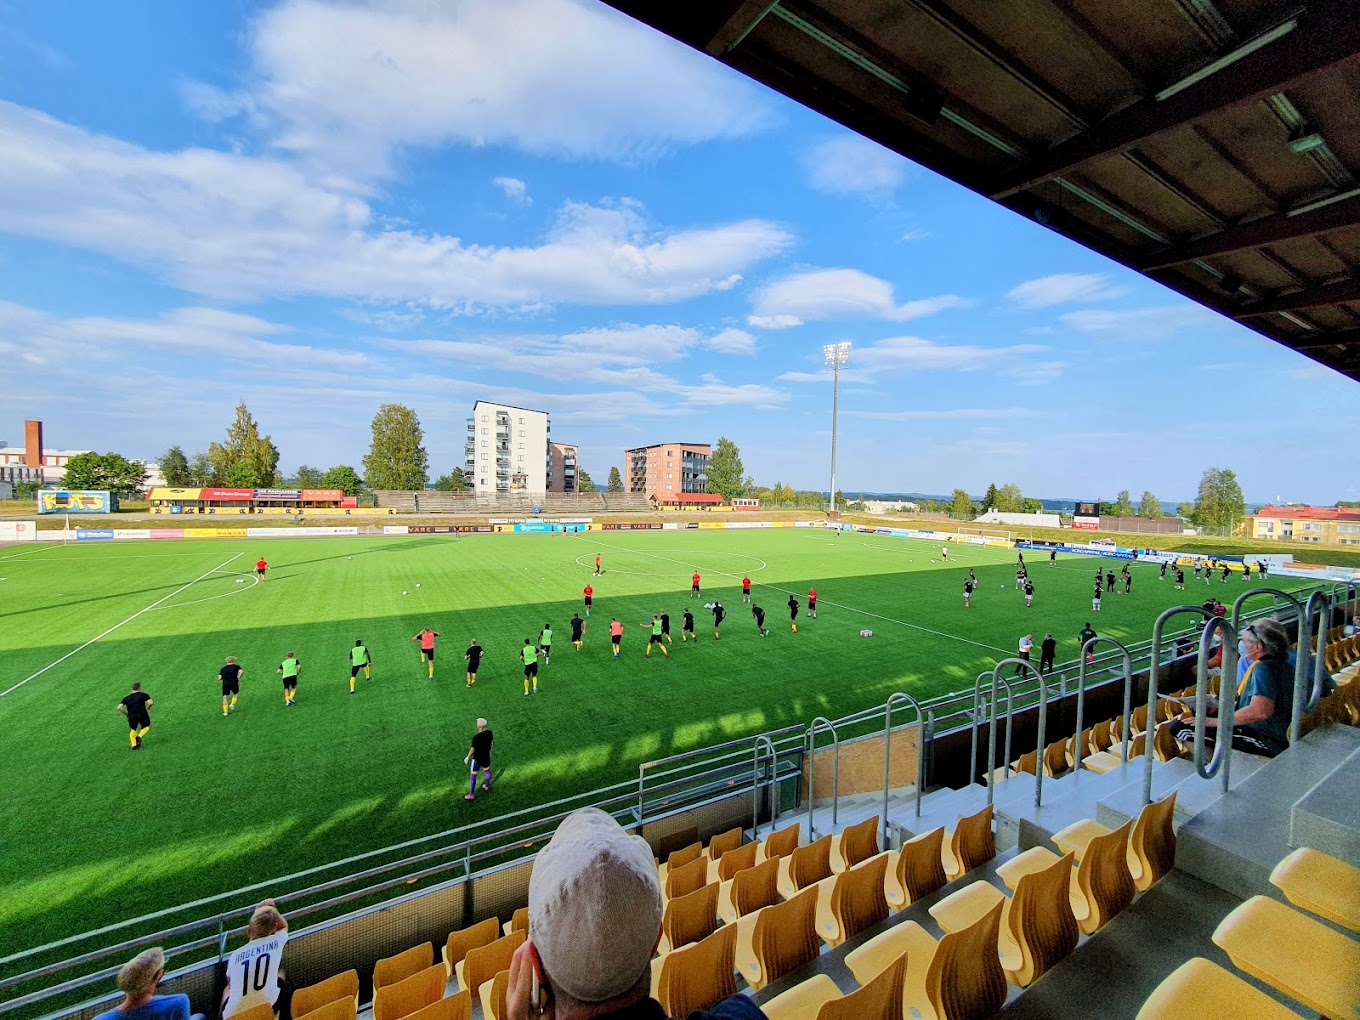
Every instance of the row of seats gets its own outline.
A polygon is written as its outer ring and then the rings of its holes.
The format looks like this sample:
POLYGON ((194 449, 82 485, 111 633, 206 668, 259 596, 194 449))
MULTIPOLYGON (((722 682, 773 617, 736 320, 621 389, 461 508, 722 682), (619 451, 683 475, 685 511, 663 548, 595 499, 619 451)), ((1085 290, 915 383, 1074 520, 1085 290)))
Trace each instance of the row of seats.
MULTIPOLYGON (((1360 935, 1360 869, 1310 848, 1296 849, 1274 868, 1270 880, 1299 911, 1262 895, 1251 897, 1228 914, 1214 932, 1213 941, 1226 953, 1234 967, 1288 997, 1307 1010, 1331 1017, 1354 1016, 1360 1007, 1360 943, 1305 915, 1304 911, 1360 935)), ((1301 1014, 1285 1006, 1226 969, 1199 957, 1183 964, 1159 985, 1138 1013, 1138 1020, 1190 1020, 1234 1016, 1266 1020, 1297 1020, 1301 1014)))
MULTIPOLYGON (((1123 720, 1121 716, 1111 720, 1103 720, 1083 730, 1081 734, 1058 739, 1048 744, 1041 754, 1038 750, 1027 752, 1011 763, 994 771, 993 780, 1001 781, 1013 774, 1034 775, 1039 767, 1043 767, 1045 776, 1052 778, 1062 775, 1076 766, 1078 742, 1081 746, 1081 768, 1103 774, 1117 768, 1124 763, 1123 720)), ((1177 714, 1172 702, 1158 701, 1157 725, 1153 733, 1153 751, 1158 761, 1166 761, 1180 753, 1166 723, 1177 714)), ((1140 706, 1131 715, 1128 754, 1129 760, 1145 755, 1147 746, 1147 706, 1140 706)))

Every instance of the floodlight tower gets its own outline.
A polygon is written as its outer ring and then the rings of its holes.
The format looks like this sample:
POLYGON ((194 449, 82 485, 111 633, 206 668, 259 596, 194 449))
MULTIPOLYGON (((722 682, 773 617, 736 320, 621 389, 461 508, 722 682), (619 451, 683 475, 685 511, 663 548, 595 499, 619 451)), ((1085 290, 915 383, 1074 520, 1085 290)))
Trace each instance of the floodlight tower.
POLYGON ((847 363, 851 347, 851 342, 843 341, 823 346, 825 364, 833 368, 833 403, 832 426, 830 507, 832 514, 836 509, 835 499, 836 493, 836 472, 839 368, 847 363))

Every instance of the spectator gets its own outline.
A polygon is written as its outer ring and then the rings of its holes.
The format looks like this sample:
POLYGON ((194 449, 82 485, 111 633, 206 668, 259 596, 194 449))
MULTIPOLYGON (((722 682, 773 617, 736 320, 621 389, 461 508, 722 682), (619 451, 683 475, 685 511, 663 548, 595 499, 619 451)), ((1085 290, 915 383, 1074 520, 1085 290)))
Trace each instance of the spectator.
MULTIPOLYGON (((1231 720, 1232 748, 1260 756, 1275 757, 1288 745, 1288 729, 1291 719, 1294 682, 1293 672, 1287 665, 1289 643, 1287 634, 1275 620, 1260 620, 1244 628, 1238 650, 1242 663, 1239 667, 1240 678, 1233 701, 1237 706, 1231 720)), ((1171 723, 1171 733, 1186 751, 1194 746, 1194 714, 1187 713, 1171 723)), ((1206 728, 1206 744, 1213 745, 1221 722, 1217 715, 1217 705, 1211 703, 1206 728)))
POLYGON ((225 986, 221 1016, 224 1020, 240 1010, 265 1003, 276 1007, 275 1011, 282 1020, 289 1020, 289 996, 283 994, 285 987, 285 976, 281 965, 283 950, 288 938, 287 923, 270 898, 254 910, 246 929, 247 944, 229 955, 226 962, 225 986))
POLYGON ((1024 666, 1020 663, 1027 664, 1030 662, 1033 645, 1032 634, 1026 634, 1018 641, 1018 657, 1022 662, 1017 664, 1014 675, 1018 677, 1025 673, 1024 666))
MULTIPOLYGON (((506 1012, 511 1020, 524 1020, 548 1008, 556 1020, 614 1017, 618 1020, 666 1020, 661 1005, 649 997, 651 959, 661 936, 662 896, 652 849, 641 837, 627 835, 609 815, 591 807, 569 814, 536 858, 529 884, 529 939, 515 953, 510 965, 506 1012)), ((749 998, 739 994, 690 1015, 691 1020, 762 1020, 764 1014, 749 998)))
MULTIPOLYGON (((163 950, 159 947, 144 950, 120 969, 116 979, 117 986, 124 994, 124 1000, 119 1005, 98 1015, 94 1020, 191 1020, 191 1008, 186 994, 156 995, 156 988, 164 976, 165 958, 163 950)), ((194 1016, 194 1020, 203 1020, 200 1014, 194 1016)))
POLYGON ((1041 656, 1039 668, 1041 674, 1045 675, 1055 667, 1056 647, 1056 642, 1051 633, 1046 633, 1041 645, 1041 656))

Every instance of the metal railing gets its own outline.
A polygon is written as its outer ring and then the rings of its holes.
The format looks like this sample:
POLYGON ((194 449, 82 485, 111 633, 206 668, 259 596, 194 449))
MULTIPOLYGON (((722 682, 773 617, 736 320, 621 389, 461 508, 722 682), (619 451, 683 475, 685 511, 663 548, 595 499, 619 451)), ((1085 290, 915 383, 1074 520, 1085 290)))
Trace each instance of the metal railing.
POLYGON ((1194 749, 1193 760, 1197 774, 1205 780, 1210 780, 1220 774, 1222 788, 1225 793, 1229 790, 1233 721, 1237 706, 1236 676, 1238 631, 1234 624, 1221 617, 1213 617, 1206 624, 1201 636, 1196 677, 1194 749), (1209 656, 1213 635, 1221 630, 1223 653, 1217 708, 1218 728, 1212 759, 1205 763, 1205 750, 1210 693, 1209 656))
MULTIPOLYGON (((1150 725, 1157 717, 1157 700, 1161 669, 1161 657, 1163 633, 1167 622, 1178 615, 1193 615, 1204 621, 1219 619, 1216 615, 1200 606, 1172 606, 1158 616, 1154 622, 1152 644, 1152 657, 1148 683, 1148 717, 1150 725)), ((1155 755, 1145 748, 1144 803, 1151 804, 1155 755)), ((1233 653, 1235 657, 1235 641, 1233 653)))
POLYGON ((1128 648, 1120 642, 1112 638, 1097 636, 1087 640, 1080 650, 1078 682, 1076 701, 1074 771, 1081 771, 1086 746, 1081 736, 1085 732, 1084 719, 1088 661, 1094 660, 1094 648, 1103 643, 1108 643, 1118 648, 1122 659, 1124 682, 1122 716, 1122 760, 1127 762, 1130 742, 1129 730, 1132 713, 1132 699, 1133 681, 1132 658, 1128 648))
MULTIPOLYGON (((1013 681, 1019 681, 1022 673, 1028 671, 1033 674, 1038 689, 1036 747, 1035 790, 1035 807, 1040 806, 1046 744, 1048 693, 1043 674, 1027 659, 1016 657, 1009 657, 1000 661, 993 670, 994 680, 998 678, 1003 667, 1015 666, 1016 672, 1013 681)), ((1010 725, 1013 706, 1008 704, 1008 728, 1010 725)), ((1009 758, 1010 750, 1008 745, 1007 750, 1007 768, 1009 769, 1009 758)), ((989 804, 992 796, 989 792, 989 804)))
POLYGON ((823 728, 831 733, 833 744, 832 819, 833 829, 838 821, 840 740, 834 723, 822 716, 818 716, 812 720, 806 731, 808 788, 807 805, 808 818, 807 823, 809 841, 815 838, 814 813, 815 789, 815 771, 816 734, 823 728))
POLYGON ((887 845, 890 783, 892 716, 892 707, 895 702, 905 702, 911 705, 916 714, 917 738, 917 748, 915 794, 915 816, 919 818, 920 814, 924 771, 923 764, 926 751, 925 740, 925 721, 920 703, 910 695, 900 692, 895 692, 889 696, 884 706, 885 719, 884 730, 884 769, 883 810, 881 820, 884 845, 887 845))

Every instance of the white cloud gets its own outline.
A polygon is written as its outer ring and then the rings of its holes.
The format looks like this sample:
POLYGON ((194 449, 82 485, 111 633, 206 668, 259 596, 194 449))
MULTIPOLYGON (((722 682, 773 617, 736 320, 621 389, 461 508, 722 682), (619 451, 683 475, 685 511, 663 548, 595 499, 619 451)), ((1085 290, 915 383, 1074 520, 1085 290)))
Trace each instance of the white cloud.
POLYGON ((158 152, 92 133, 16 105, 0 102, 0 229, 78 246, 156 269, 178 287, 217 298, 247 299, 286 295, 323 295, 373 301, 412 301, 468 313, 496 307, 528 309, 564 302, 592 304, 671 302, 733 287, 750 265, 787 247, 792 239, 783 228, 759 219, 686 230, 663 230, 649 223, 641 206, 632 200, 563 206, 552 229, 539 243, 515 247, 478 244, 458 237, 380 226, 366 200, 333 181, 318 183, 283 161, 201 149, 158 152))
POLYGON ((1187 329, 1204 329, 1223 324, 1225 319, 1205 307, 1188 304, 1125 310, 1083 310, 1066 313, 1060 317, 1061 321, 1073 330, 1107 340, 1130 340, 1145 341, 1167 339, 1187 329))
POLYGON ((363 178, 387 175, 399 150, 457 144, 479 147, 506 145, 534 154, 597 159, 650 160, 679 145, 747 136, 775 120, 774 106, 754 85, 692 50, 601 4, 575 0, 464 0, 458 3, 283 1, 256 18, 247 37, 253 71, 243 90, 229 94, 198 84, 185 95, 203 116, 218 118, 241 112, 278 147, 363 178))
POLYGON ((784 328, 801 324, 806 321, 839 318, 872 317, 901 322, 936 314, 942 311, 966 306, 967 302, 957 295, 941 295, 897 304, 892 284, 856 269, 826 269, 794 273, 764 287, 756 294, 754 310, 747 320, 751 325, 766 329, 784 328))
POLYGON ((886 197, 902 182, 910 165, 903 157, 862 136, 846 135, 827 139, 813 146, 801 159, 809 186, 824 193, 863 195, 886 197))
POLYGON ((1105 274, 1056 274, 1023 282, 1007 293, 1006 297, 1026 309, 1038 309, 1064 303, 1098 301, 1123 296, 1125 290, 1109 286, 1109 277, 1105 274))
MULTIPOLYGON (((962 373, 983 372, 1004 376, 1022 383, 1036 383, 1049 381, 1060 376, 1069 363, 1049 357, 1049 349, 1040 345, 1020 344, 991 347, 979 345, 952 345, 936 343, 915 336, 900 336, 853 348, 848 367, 840 371, 841 382, 875 385, 891 375, 930 372, 962 373)), ((832 375, 827 368, 812 372, 790 371, 778 376, 779 381, 815 383, 829 381, 832 375)))
POLYGON ((743 330, 735 328, 728 328, 703 341, 706 347, 721 353, 739 355, 754 355, 756 351, 755 336, 743 330))
MULTIPOLYGON (((989 409, 963 408, 939 410, 871 411, 849 410, 840 412, 843 416, 890 422, 921 421, 980 420, 1023 418, 1035 417, 1038 412, 1023 408, 1010 407, 989 409)), ((991 431, 1000 431, 977 429, 976 432, 991 431)))
POLYGON ((525 181, 512 177, 499 176, 492 179, 492 184, 502 190, 508 200, 520 206, 532 204, 532 199, 527 194, 527 186, 525 181))
POLYGON ((904 232, 899 239, 902 242, 910 242, 925 239, 931 236, 930 232, 923 229, 916 228, 904 232))

